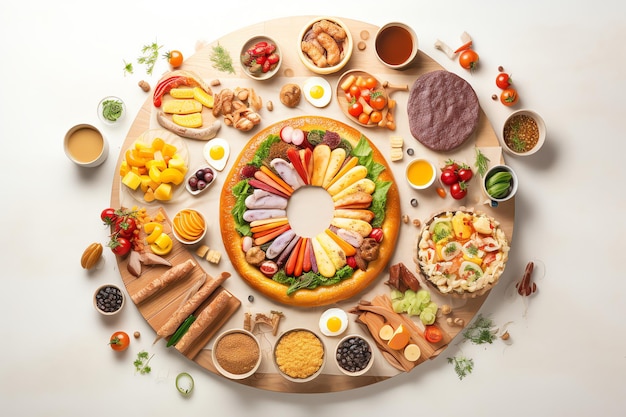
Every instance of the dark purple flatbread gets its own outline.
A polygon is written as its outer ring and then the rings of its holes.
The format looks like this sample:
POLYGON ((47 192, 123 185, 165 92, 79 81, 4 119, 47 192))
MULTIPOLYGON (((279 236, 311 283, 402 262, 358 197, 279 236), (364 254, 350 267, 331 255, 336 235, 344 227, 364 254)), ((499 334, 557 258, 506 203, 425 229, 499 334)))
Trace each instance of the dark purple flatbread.
POLYGON ((414 138, 430 149, 438 151, 446 151, 454 149, 464 143, 476 129, 479 119, 480 107, 476 93, 469 83, 457 75, 445 70, 439 70, 424 74, 416 80, 410 90, 407 107, 410 131, 414 138))

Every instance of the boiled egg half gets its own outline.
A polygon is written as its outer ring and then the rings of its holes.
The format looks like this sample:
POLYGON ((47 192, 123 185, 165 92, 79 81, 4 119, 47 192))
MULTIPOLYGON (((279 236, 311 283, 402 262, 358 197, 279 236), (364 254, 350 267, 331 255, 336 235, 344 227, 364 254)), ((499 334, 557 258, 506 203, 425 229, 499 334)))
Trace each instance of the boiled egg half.
POLYGON ((306 80, 303 86, 302 91, 306 100, 310 102, 313 106, 321 108, 326 106, 330 103, 332 96, 332 92, 331 87, 328 81, 321 77, 311 77, 306 80))
POLYGON ((205 145, 203 149, 203 155, 208 164, 215 169, 221 172, 225 167, 229 157, 230 149, 229 145, 227 141, 221 138, 215 138, 208 141, 205 145))
POLYGON ((321 333, 327 336, 337 336, 343 333, 347 329, 348 323, 348 317, 347 313, 343 310, 339 308, 331 308, 322 313, 319 322, 319 326, 321 333))

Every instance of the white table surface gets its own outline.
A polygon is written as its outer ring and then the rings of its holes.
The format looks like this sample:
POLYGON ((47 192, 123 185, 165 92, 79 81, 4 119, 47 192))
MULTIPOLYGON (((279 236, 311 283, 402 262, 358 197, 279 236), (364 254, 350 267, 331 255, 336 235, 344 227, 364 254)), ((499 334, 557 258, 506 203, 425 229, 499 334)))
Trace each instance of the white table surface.
POLYGON ((161 1, 134 2, 111 0, 93 5, 83 1, 24 1, 0 5, 1 76, 0 135, 3 159, 0 216, 3 300, 0 304, 4 342, 0 355, 0 407, 6 416, 203 415, 295 415, 354 414, 483 416, 488 415, 622 415, 625 404, 623 377, 626 373, 626 321, 624 317, 624 169, 625 144, 623 131, 626 51, 624 47, 626 6, 624 2, 566 2, 454 1, 316 2, 195 2, 197 6, 161 1), (153 331, 131 303, 115 321, 104 320, 94 312, 90 297, 98 284, 118 280, 112 254, 105 250, 106 266, 91 276, 81 269, 78 261, 84 248, 103 232, 98 213, 108 205, 117 154, 134 117, 147 96, 136 86, 140 78, 154 83, 167 66, 161 59, 150 78, 136 65, 135 75, 123 76, 123 60, 135 60, 141 45, 154 41, 191 56, 198 41, 213 41, 235 30, 262 21, 293 15, 335 15, 380 25, 400 20, 414 27, 422 50, 453 72, 464 71, 432 46, 437 38, 455 45, 463 30, 471 34, 482 60, 471 81, 492 124, 498 130, 510 110, 489 98, 497 90, 493 82, 500 64, 512 73, 522 99, 519 107, 536 109, 545 119, 548 131, 547 145, 534 157, 506 159, 524 182, 516 199, 516 223, 510 262, 502 281, 480 310, 501 325, 508 322, 513 343, 477 346, 455 340, 439 358, 419 366, 412 372, 360 389, 330 394, 283 394, 246 387, 211 374, 160 343, 152 347, 153 331), (66 129, 83 121, 100 127, 112 145, 109 159, 98 169, 80 170, 63 155, 62 140, 66 129), (545 264, 546 275, 537 281, 539 291, 524 305, 521 298, 504 296, 530 259, 545 264), (103 126, 96 117, 95 105, 107 94, 124 98, 129 116, 117 127, 103 126), (143 332, 126 354, 115 354, 107 345, 109 334, 118 329, 143 332), (475 370, 460 381, 445 358, 462 353, 475 361, 475 370), (139 348, 155 353, 150 376, 136 375, 131 362, 139 348), (196 384, 192 397, 184 398, 174 388, 174 376, 183 371, 192 373, 196 384))

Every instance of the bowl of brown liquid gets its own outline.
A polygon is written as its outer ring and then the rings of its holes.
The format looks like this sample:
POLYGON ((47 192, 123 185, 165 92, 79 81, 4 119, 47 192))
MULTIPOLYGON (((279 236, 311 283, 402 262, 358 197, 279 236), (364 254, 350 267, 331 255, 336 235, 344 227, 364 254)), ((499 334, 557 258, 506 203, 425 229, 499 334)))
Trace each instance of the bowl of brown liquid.
POLYGON ((89 124, 78 124, 70 129, 66 134, 64 140, 64 149, 67 156, 71 161, 80 166, 85 167, 95 167, 100 165, 108 158, 108 143, 100 131, 95 127, 89 124))
POLYGON ((397 70, 403 70, 412 66, 415 62, 417 58, 418 48, 418 40, 417 36, 412 28, 404 23, 396 22, 392 22, 384 25, 378 30, 375 36, 375 49, 376 55, 380 62, 389 68, 397 70))

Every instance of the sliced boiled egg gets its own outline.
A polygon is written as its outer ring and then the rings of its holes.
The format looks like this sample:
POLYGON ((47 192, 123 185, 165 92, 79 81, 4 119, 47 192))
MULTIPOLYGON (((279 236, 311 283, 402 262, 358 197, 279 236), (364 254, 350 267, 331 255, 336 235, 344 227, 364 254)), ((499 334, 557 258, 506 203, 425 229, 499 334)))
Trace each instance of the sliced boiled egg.
POLYGON ((229 157, 230 149, 229 145, 227 141, 221 138, 215 138, 208 141, 205 145, 203 149, 203 155, 208 164, 218 171, 222 171, 225 167, 229 157))
POLYGON ((319 324, 320 331, 327 336, 337 336, 343 333, 347 329, 348 323, 348 317, 347 313, 343 310, 339 308, 331 308, 322 313, 320 317, 319 324))
POLYGON ((306 80, 303 86, 302 91, 306 100, 310 102, 313 106, 321 108, 326 106, 330 103, 332 96, 332 92, 331 87, 328 81, 321 77, 311 77, 306 80))

